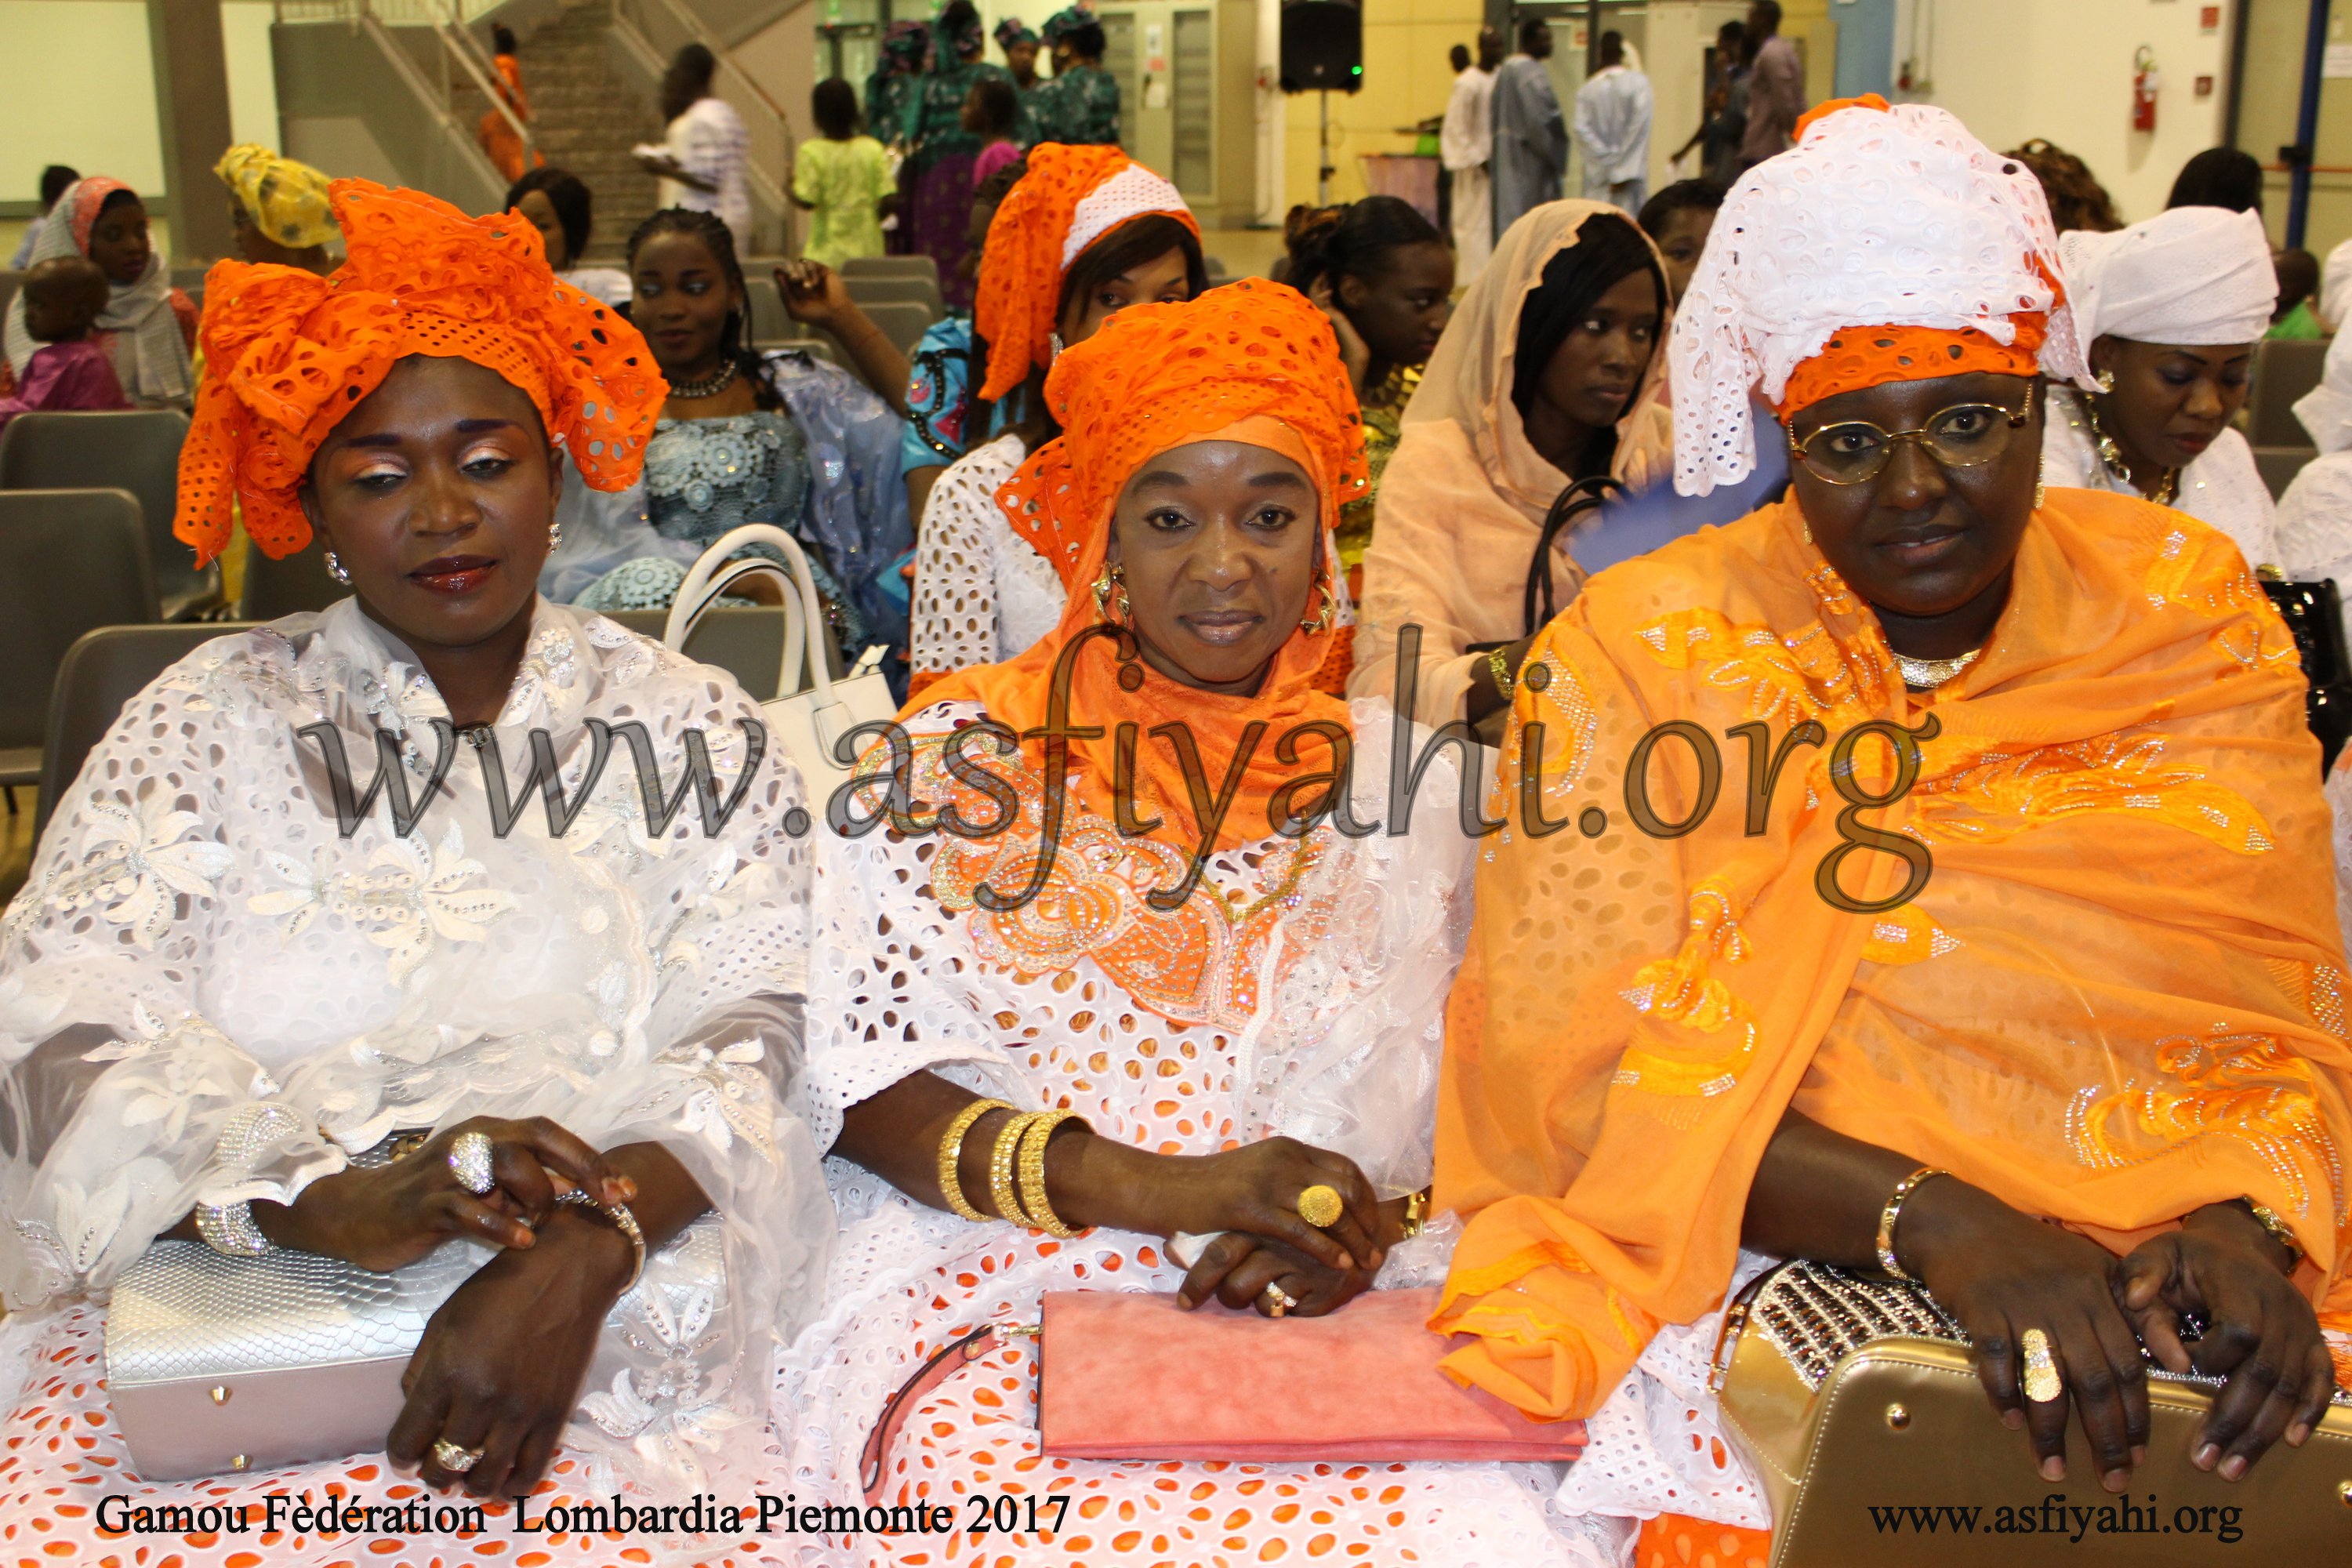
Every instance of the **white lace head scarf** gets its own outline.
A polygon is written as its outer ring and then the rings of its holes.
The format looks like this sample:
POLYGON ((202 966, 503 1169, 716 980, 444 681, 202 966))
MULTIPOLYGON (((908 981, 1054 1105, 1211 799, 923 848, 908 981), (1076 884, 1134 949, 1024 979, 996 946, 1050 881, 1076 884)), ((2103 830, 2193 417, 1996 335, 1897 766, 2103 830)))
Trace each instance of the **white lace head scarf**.
POLYGON ((2141 342, 2198 346, 2250 343, 2264 336, 2277 301, 2276 276, 2265 231, 2258 216, 2215 207, 2184 205, 2115 232, 2070 231, 2059 240, 2063 276, 2084 345, 2107 335, 2141 342))
POLYGON ((2043 331, 2037 360, 2045 374, 2088 384, 2088 365, 2061 289, 2058 246, 2042 188, 2025 165, 1990 151, 1946 110, 1914 103, 1889 108, 1875 97, 1824 106, 1801 122, 1798 145, 1743 174, 1725 202, 1675 318, 1669 346, 1677 490, 1696 495, 1747 477, 1756 462, 1753 393, 1778 405, 1789 395, 1791 374, 1848 328, 1893 327, 1975 333, 2000 347, 2020 343, 2021 317, 2043 331))

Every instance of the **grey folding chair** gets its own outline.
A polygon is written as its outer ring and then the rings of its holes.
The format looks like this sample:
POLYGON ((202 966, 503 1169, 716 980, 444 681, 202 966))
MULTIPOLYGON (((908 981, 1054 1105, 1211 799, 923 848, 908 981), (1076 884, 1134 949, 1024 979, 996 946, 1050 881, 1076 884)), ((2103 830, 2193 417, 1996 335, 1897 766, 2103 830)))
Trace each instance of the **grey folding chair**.
POLYGON ((2326 340, 2275 340, 2260 342, 2255 347, 2248 400, 2249 427, 2246 437, 2254 447, 2306 447, 2312 438, 2294 413, 2293 404, 2319 384, 2328 344, 2326 340))
POLYGON ((153 623, 157 616, 156 590, 137 500, 126 491, 110 489, 0 490, 0 783, 12 813, 16 808, 15 786, 39 781, 53 679, 68 649, 84 632, 100 626, 153 623))
POLYGON ((281 560, 273 560, 257 547, 248 552, 238 615, 247 621, 269 621, 296 612, 321 610, 350 593, 349 587, 335 581, 326 571, 323 544, 315 537, 304 548, 281 560))
POLYGON ((36 825, 37 838, 73 784, 91 751, 117 721, 124 706, 172 665, 206 641, 250 629, 251 622, 103 626, 82 634, 68 650, 59 666, 50 697, 36 825))
POLYGON ((856 258, 846 259, 838 269, 846 279, 883 276, 898 277, 914 276, 927 278, 937 287, 940 279, 936 260, 929 255, 908 255, 856 258))
POLYGON ((793 320, 784 309, 780 293, 771 279, 763 276, 759 278, 747 278, 747 297, 750 308, 750 341, 757 344, 798 335, 807 330, 793 320))
POLYGON ((921 275, 883 275, 845 277, 845 285, 853 300, 869 311, 877 304, 904 302, 919 303, 929 310, 933 322, 944 314, 944 303, 937 282, 921 275))
POLYGON ((118 488, 132 494, 141 509, 153 576, 165 620, 187 619, 218 604, 222 595, 217 565, 197 570, 193 550, 172 534, 180 451, 190 424, 187 415, 175 410, 131 410, 111 412, 30 412, 16 416, 0 436, 0 490, 118 488))
MULTIPOLYGON (((869 304, 860 301, 866 313, 901 353, 911 356, 924 333, 937 317, 928 307, 909 301, 880 301, 869 304)), ((846 355, 836 355, 845 361, 846 355)))

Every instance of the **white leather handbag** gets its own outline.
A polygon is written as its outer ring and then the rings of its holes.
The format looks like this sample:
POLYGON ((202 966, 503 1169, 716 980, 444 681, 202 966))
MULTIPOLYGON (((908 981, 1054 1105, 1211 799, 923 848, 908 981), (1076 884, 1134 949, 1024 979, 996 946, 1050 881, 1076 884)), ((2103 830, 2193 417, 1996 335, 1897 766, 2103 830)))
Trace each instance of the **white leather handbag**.
POLYGON ((709 546, 688 573, 671 606, 662 639, 666 648, 681 652, 698 620, 737 580, 754 573, 770 573, 783 580, 785 628, 777 697, 761 705, 773 740, 801 770, 812 815, 821 814, 833 791, 851 777, 857 747, 845 759, 840 744, 858 724, 892 720, 898 710, 879 665, 887 650, 878 644, 868 647, 838 680, 829 672, 821 602, 801 545, 789 533, 771 524, 751 524, 730 531, 709 546), (770 545, 784 557, 782 563, 762 554, 730 560, 730 556, 751 544, 770 545))

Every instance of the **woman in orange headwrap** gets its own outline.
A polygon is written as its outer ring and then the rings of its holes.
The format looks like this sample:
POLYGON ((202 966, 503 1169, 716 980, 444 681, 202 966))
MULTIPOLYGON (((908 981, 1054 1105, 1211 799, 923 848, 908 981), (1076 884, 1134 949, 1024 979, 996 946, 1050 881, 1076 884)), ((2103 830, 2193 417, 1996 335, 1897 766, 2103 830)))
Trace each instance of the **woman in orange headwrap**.
MULTIPOLYGON (((545 1499, 748 1497, 765 1474, 769 1349, 809 1296, 834 1225, 810 1143, 789 1108, 806 927, 795 771, 742 738, 760 712, 729 678, 534 593, 554 526, 560 444, 593 485, 630 483, 665 390, 637 331, 548 272, 537 231, 519 217, 473 219, 420 194, 345 180, 330 188, 350 258, 331 279, 287 266, 221 262, 208 279, 205 376, 183 464, 180 532, 209 558, 227 538, 232 492, 262 549, 281 555, 319 532, 351 598, 200 647, 137 695, 61 799, 0 935, 1 1366, 38 1369, 1 1400, 0 1517, 80 1563, 121 1552, 121 1518, 58 1500, 104 1491, 138 1510, 191 1496, 141 1477, 217 1470, 202 1497, 237 1522, 167 1542, 188 1565, 248 1563, 265 1507, 304 1493, 367 1506, 364 1523, 260 1538, 272 1563, 459 1557, 504 1547, 512 1515, 467 1536, 393 1471, 500 1500, 551 1484, 545 1499), (340 1356, 314 1317, 270 1314, 290 1291, 404 1269, 402 1300, 433 1304, 388 1419, 325 1396, 261 1418, 269 1447, 128 1420, 130 1389, 212 1351, 240 1404, 269 1400, 268 1373, 340 1356), (646 808, 694 765, 731 809, 647 826, 646 808), (557 1205, 551 1173, 593 1201, 557 1205), (692 1300, 698 1325, 683 1335, 670 1303, 692 1300)), ((612 1538, 591 1561, 643 1560, 639 1542, 612 1538)))
POLYGON ((1083 342, 1119 310, 1134 304, 1188 300, 1207 286, 1197 224, 1175 187, 1113 146, 1037 146, 986 224, 974 318, 944 321, 925 337, 908 389, 909 428, 903 448, 910 503, 919 509, 910 632, 911 690, 917 696, 949 671, 1013 657, 1044 635, 1061 616, 1063 595, 1054 569, 1005 524, 994 495, 1026 457, 1061 433, 1044 395, 1044 379, 1058 351, 1083 342))
POLYGON ((2045 376, 2087 378, 2041 191, 1939 109, 1832 104, 1730 194, 1673 337, 1677 463, 1686 489, 1740 478, 1761 439, 1791 444, 1792 499, 1600 574, 1534 644, 1517 693, 1502 799, 1528 784, 1556 834, 1515 825, 1480 870, 1477 927, 1450 1006, 1435 1201, 1467 1218, 1440 1313, 1455 1373, 1541 1416, 1593 1418, 1560 1502, 1631 1518, 1703 1513, 1702 1545, 1768 1521, 1755 1487, 1727 1463, 1705 1359, 1723 1299, 1769 1255, 1916 1277, 1969 1332, 1995 1415, 2025 1429, 2044 1481, 2062 1479, 2070 1412, 2109 1491, 2128 1485, 2149 1426, 2139 1352, 2228 1378, 2188 1460, 2233 1479, 2276 1441, 2300 1442, 2334 1391, 2326 1321, 2343 1322, 2352 1077, 2323 805, 2294 644, 2224 535, 2136 499, 2037 487, 2045 376), (1758 384, 1781 423, 1756 432, 1746 413, 1758 384), (2179 1323, 2210 1320, 2193 1352, 2179 1323))
MULTIPOLYGON (((953 810, 963 826, 827 838, 818 853, 808 1088, 820 1137, 834 1152, 845 1237, 820 1323, 787 1352, 782 1392, 801 1409, 790 1480, 801 1497, 831 1504, 955 1504, 1005 1486, 1068 1498, 1066 1513, 1017 1536, 829 1539, 825 1562, 1023 1560, 1113 1565, 1370 1550, 1375 1562, 1465 1561, 1507 1542, 1512 1563, 1577 1563, 1528 1492, 1500 1466, 1254 1467, 1074 1461, 1042 1455, 1031 1407, 1034 1349, 1007 1339, 908 1405, 863 1482, 859 1456, 897 1390, 939 1346, 979 1322, 1033 1321, 1044 1290, 1106 1287, 1310 1315, 1436 1265, 1431 1237, 1403 1240, 1405 1199, 1426 1179, 1438 1007, 1455 963, 1470 847, 1453 819, 1458 784, 1441 759, 1426 777, 1413 834, 1354 838, 1328 820, 1336 749, 1352 748, 1358 781, 1383 777, 1391 718, 1380 703, 1348 706, 1314 683, 1332 637, 1333 521, 1365 479, 1359 413, 1326 320, 1295 290, 1244 281, 1185 304, 1135 306, 1055 361, 1045 392, 1065 433, 1029 458, 1004 492, 1008 514, 1072 590, 1058 628, 1014 661, 954 673, 917 701, 898 768, 922 811, 953 810), (1300 1194, 1323 1185, 1345 1200, 1327 1233, 1298 1213, 1300 1194), (1016 1195, 990 1171, 1027 1145, 1043 1168, 1016 1195)), ((1359 783, 1348 803, 1357 819, 1380 820, 1380 790, 1359 783)))

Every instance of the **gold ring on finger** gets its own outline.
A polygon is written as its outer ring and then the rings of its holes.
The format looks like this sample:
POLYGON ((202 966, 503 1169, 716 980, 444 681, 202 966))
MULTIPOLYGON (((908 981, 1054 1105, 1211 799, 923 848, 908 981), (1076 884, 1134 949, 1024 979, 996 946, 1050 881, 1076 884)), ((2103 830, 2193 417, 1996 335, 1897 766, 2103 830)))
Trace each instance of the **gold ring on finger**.
POLYGON ((2023 1386, 2026 1399, 2036 1404, 2051 1403, 2062 1397, 2064 1385, 2053 1356, 2049 1336, 2041 1329, 2030 1329, 2022 1334, 2021 1343, 2024 1369, 2023 1386))
POLYGON ((1269 1282, 1261 1294, 1261 1300, 1268 1317, 1280 1318, 1298 1305, 1297 1300, 1282 1289, 1277 1282, 1269 1282))
POLYGON ((1299 1194, 1296 1203, 1297 1211, 1307 1223, 1319 1229, 1328 1227, 1340 1218, 1344 1211, 1343 1200, 1336 1189, 1327 1184, 1318 1184, 1306 1188, 1299 1194))

